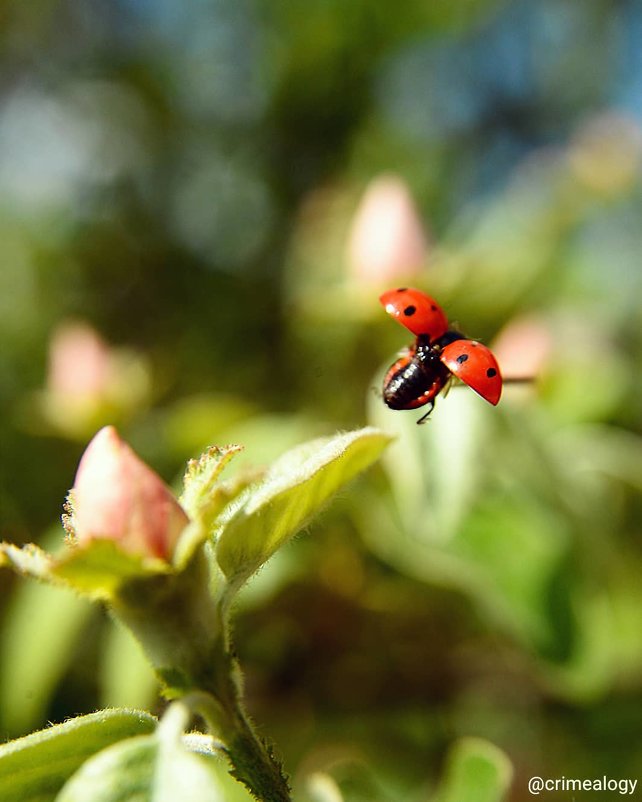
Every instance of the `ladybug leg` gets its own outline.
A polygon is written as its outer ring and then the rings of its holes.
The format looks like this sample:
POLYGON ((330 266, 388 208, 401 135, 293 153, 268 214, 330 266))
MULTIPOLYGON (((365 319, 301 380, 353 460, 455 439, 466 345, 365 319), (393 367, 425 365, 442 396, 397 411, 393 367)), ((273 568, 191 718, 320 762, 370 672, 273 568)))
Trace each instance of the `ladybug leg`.
POLYGON ((425 423, 428 419, 435 406, 434 399, 429 402, 428 410, 425 413, 421 418, 417 420, 417 425, 425 423))
POLYGON ((451 375, 447 380, 442 391, 443 397, 446 397, 450 390, 453 386, 453 378, 451 375))

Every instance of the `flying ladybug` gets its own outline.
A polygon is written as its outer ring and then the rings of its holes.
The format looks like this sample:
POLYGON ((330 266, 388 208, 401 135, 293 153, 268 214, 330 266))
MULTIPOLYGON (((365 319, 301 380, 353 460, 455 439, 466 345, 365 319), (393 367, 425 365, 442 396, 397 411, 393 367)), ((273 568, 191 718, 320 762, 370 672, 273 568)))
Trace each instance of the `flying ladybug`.
POLYGON ((424 423, 434 407, 435 399, 455 376, 494 406, 498 403, 502 390, 502 377, 496 358, 486 346, 449 328, 446 314, 434 299, 417 289, 404 287, 386 291, 379 298, 386 311, 415 336, 415 341, 386 372, 383 385, 383 399, 387 406, 395 410, 413 409, 429 405, 428 411, 416 422, 424 423))

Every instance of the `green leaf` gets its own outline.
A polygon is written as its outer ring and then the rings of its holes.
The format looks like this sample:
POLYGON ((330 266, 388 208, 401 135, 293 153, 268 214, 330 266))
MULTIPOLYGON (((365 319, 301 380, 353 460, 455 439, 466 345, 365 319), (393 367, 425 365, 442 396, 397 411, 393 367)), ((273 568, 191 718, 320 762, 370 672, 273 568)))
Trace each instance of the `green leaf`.
POLYGON ((88 757, 123 738, 142 733, 152 732, 156 726, 155 718, 145 713, 129 710, 107 710, 74 719, 0 746, 0 802, 51 802, 66 781, 88 757))
POLYGON ((50 573, 54 580, 61 581, 75 590, 94 599, 107 600, 112 599, 122 584, 131 580, 155 576, 170 573, 170 566, 160 560, 128 554, 120 549, 112 540, 96 539, 80 548, 70 547, 67 552, 51 566, 50 573))
POLYGON ((50 579, 50 575, 53 557, 34 544, 27 544, 21 548, 3 541, 0 545, 0 567, 8 567, 19 573, 37 578, 46 580, 50 579))
POLYGON ((291 450, 273 464, 262 482, 250 487, 225 509, 219 519, 216 546, 216 556, 220 566, 228 579, 238 586, 268 560, 275 551, 287 542, 334 493, 377 459, 391 438, 379 430, 370 427, 326 438, 316 439, 291 450))
POLYGON ((67 587, 93 599, 110 600, 125 581, 169 573, 172 567, 160 559, 141 557, 125 553, 111 540, 97 539, 81 547, 70 546, 60 555, 53 556, 32 544, 28 544, 21 548, 9 543, 0 543, 0 566, 10 567, 19 573, 39 579, 55 585, 67 587))
POLYGON ((56 802, 129 802, 146 802, 152 799, 155 767, 158 761, 158 741, 152 736, 137 736, 120 742, 102 751, 86 762, 63 788, 56 798, 56 802))
POLYGON ((219 481, 219 476, 229 461, 242 450, 241 446, 232 445, 223 447, 212 446, 199 458, 188 462, 187 470, 184 477, 184 489, 179 501, 193 523, 185 529, 178 542, 173 560, 175 566, 179 571, 184 567, 196 550, 210 535, 216 518, 227 503, 239 493, 255 478, 243 474, 237 479, 223 483, 219 481))
POLYGON ((192 520, 201 520, 207 525, 211 525, 221 508, 217 492, 218 478, 224 468, 231 459, 243 449, 236 444, 223 447, 212 446, 197 459, 189 460, 184 478, 184 490, 179 500, 181 505, 192 520))
POLYGON ((431 802, 496 802, 502 802, 506 797, 512 778, 512 767, 506 755, 498 748, 485 740, 474 738, 466 738, 458 742, 451 751, 445 777, 437 794, 431 802))
POLYGON ((480 468, 485 454, 492 453, 494 426, 492 415, 495 411, 475 394, 453 390, 446 399, 441 398, 429 425, 417 427, 416 422, 418 416, 417 412, 401 413, 389 409, 377 398, 371 398, 370 418, 375 424, 398 435, 397 439, 381 460, 392 488, 396 508, 395 512, 414 541, 447 543, 456 533, 474 505, 484 473, 480 468))
POLYGON ((154 735, 131 738, 109 747, 84 764, 64 787, 56 798, 56 802, 155 802, 175 802, 182 799, 191 802, 227 802, 232 798, 249 802, 250 796, 239 786, 237 795, 228 794, 225 786, 232 780, 223 780, 223 763, 214 756, 190 751, 186 747, 181 733, 191 714, 179 703, 169 708, 154 735))

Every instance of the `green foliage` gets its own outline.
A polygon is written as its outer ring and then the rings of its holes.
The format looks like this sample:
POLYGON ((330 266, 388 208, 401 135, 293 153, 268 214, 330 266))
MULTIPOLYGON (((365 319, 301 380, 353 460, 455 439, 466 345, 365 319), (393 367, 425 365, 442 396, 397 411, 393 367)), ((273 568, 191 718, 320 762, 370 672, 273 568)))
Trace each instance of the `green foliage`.
POLYGON ((62 786, 78 767, 94 754, 124 738, 151 732, 155 729, 155 720, 146 713, 126 710, 105 710, 60 724, 9 743, 0 747, 0 801, 5 802, 53 802, 62 786))
POLYGON ((127 802, 134 799, 143 802, 168 802, 182 798, 200 802, 223 802, 234 799, 239 801, 252 799, 240 788, 229 791, 234 782, 226 778, 222 762, 211 754, 199 754, 186 748, 181 740, 186 715, 180 709, 170 708, 154 735, 126 739, 98 753, 84 764, 65 785, 56 798, 56 802, 83 802, 90 799, 96 802, 127 802))
POLYGON ((474 599, 494 625, 517 639, 554 681, 559 693, 595 694, 622 673, 617 660, 606 656, 632 647, 629 636, 603 644, 595 606, 603 613, 617 599, 608 628, 618 631, 618 606, 634 610, 639 596, 624 579, 622 566, 611 581, 604 565, 599 589, 587 583, 587 565, 604 559, 602 532, 614 524, 608 519, 609 475, 618 459, 628 460, 627 482, 636 482, 638 472, 631 463, 632 449, 642 448, 612 429, 590 438, 586 427, 551 428, 543 412, 527 401, 525 406, 511 405, 511 387, 506 387, 506 410, 493 414, 471 395, 452 393, 439 407, 429 427, 418 436, 412 416, 395 425, 390 414, 373 403, 372 421, 385 428, 397 427, 398 438, 383 458, 392 489, 392 500, 373 496, 363 521, 371 549, 404 573, 422 581, 460 588, 474 599))
POLYGON ((210 532, 216 519, 223 508, 231 499, 236 492, 240 492, 243 486, 234 485, 234 492, 220 483, 218 479, 221 472, 229 461, 241 450, 241 446, 230 446, 226 448, 212 447, 197 460, 190 460, 183 482, 185 487, 179 501, 192 520, 197 521, 204 530, 210 532))
POLYGON ((161 562, 128 554, 117 548, 112 541, 96 539, 89 544, 87 548, 79 549, 73 548, 66 554, 61 556, 52 568, 52 576, 83 594, 99 599, 110 600, 121 586, 138 577, 152 577, 167 570, 161 562))
POLYGON ((110 600, 121 586, 137 578, 144 577, 151 578, 168 571, 167 565, 160 560, 128 554, 118 548, 112 541, 96 539, 82 549, 72 546, 54 557, 33 544, 27 544, 22 550, 10 543, 0 543, 0 563, 26 575, 74 590, 95 600, 110 600))
POLYGON ((512 776, 512 768, 505 754, 491 744, 480 739, 469 738, 458 743, 452 750, 444 779, 440 788, 432 802, 498 802, 506 799, 512 776))
POLYGON ((92 611, 91 606, 68 590, 35 582, 22 582, 14 595, 2 633, 0 659, 0 721, 3 729, 10 732, 25 732, 38 726, 44 718, 53 691, 66 672, 70 658, 92 611))
POLYGON ((373 428, 358 431, 312 441, 288 452, 272 466, 261 483, 250 488, 221 515, 216 534, 216 558, 230 583, 237 587, 257 570, 306 523, 309 518, 341 487, 378 458, 391 438, 373 428))
POLYGON ((102 711, 54 726, 0 747, 0 801, 5 802, 68 802, 91 800, 98 802, 130 802, 135 799, 147 802, 163 802, 183 798, 201 802, 247 802, 251 796, 229 776, 224 763, 213 749, 212 739, 197 735, 182 736, 189 714, 185 708, 175 706, 170 708, 157 728, 155 719, 145 713, 123 709, 102 711))
MULTIPOLYGON (((240 500, 246 513, 245 526, 237 527, 231 547, 228 542, 230 521, 238 521, 238 506, 233 490, 245 486, 244 478, 220 488, 219 473, 239 447, 211 448, 197 461, 191 461, 186 475, 183 501, 192 518, 180 536, 173 564, 127 554, 118 540, 96 539, 83 544, 71 542, 60 556, 52 557, 34 546, 21 550, 4 543, 1 552, 7 564, 57 586, 62 583, 89 597, 110 602, 114 615, 136 635, 170 698, 196 691, 199 711, 212 731, 220 735, 235 776, 263 802, 284 802, 290 798, 287 782, 272 752, 257 738, 243 708, 239 671, 230 642, 229 604, 239 585, 292 537, 304 522, 353 477, 376 461, 391 438, 371 428, 306 443, 283 455, 261 481, 247 487, 240 500), (214 556, 208 568, 199 547, 212 532, 214 556), (256 525, 263 512, 263 526, 256 525)), ((213 802, 227 798, 206 758, 182 749, 180 738, 191 711, 176 704, 170 708, 155 738, 132 738, 114 745, 87 762, 55 798, 63 802, 90 798, 110 802, 140 799, 163 802, 184 793, 197 802, 213 802)), ((43 740, 33 737, 31 759, 40 761, 43 740)), ((157 514, 149 505, 142 514, 157 514)), ((65 768, 58 768, 57 783, 65 768)))

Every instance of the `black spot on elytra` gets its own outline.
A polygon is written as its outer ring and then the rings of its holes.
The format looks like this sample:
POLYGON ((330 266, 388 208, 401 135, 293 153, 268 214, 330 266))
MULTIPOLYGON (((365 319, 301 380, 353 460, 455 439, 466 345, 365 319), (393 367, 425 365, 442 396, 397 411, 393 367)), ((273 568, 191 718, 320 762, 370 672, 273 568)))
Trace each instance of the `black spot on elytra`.
POLYGON ((416 307, 413 305, 408 305, 404 310, 404 316, 410 317, 410 316, 414 315, 416 311, 416 307))
POLYGON ((461 364, 465 363, 468 359, 469 358, 467 354, 461 354, 456 358, 456 362, 460 364, 461 364))
POLYGON ((487 377, 492 378, 497 374, 497 372, 495 368, 488 368, 486 372, 487 377))
POLYGON ((431 305, 431 310, 433 311, 437 311, 437 306, 434 304, 431 305))

